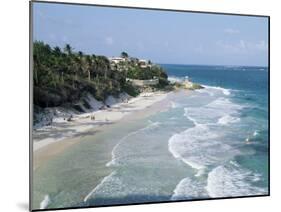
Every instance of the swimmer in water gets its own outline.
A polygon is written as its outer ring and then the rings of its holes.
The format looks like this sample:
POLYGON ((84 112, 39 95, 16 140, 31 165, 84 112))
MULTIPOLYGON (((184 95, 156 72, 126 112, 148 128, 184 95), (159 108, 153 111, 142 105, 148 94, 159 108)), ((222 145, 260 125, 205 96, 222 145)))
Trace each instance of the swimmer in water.
POLYGON ((246 138, 246 144, 250 144, 250 139, 248 138, 250 137, 246 138))

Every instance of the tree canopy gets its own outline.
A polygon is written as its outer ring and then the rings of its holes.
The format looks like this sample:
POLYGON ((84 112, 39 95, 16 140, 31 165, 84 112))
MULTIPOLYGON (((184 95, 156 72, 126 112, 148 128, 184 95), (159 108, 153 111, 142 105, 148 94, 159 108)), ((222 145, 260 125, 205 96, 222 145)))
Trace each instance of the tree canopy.
MULTIPOLYGON (((55 47, 53 48, 41 41, 35 41, 33 45, 33 70, 34 98, 34 104, 41 107, 47 107, 58 106, 64 104, 72 104, 79 100, 85 94, 90 93, 97 99, 103 101, 109 95, 117 95, 121 92, 126 92, 130 95, 136 96, 139 92, 139 89, 126 81, 126 77, 140 79, 150 79, 154 77, 160 78, 160 82, 164 82, 163 86, 166 82, 167 76, 164 70, 157 66, 153 66, 146 69, 141 69, 137 64, 138 59, 134 58, 129 62, 124 63, 118 70, 114 69, 108 58, 102 55, 86 54, 81 51, 76 52, 69 44, 66 44, 62 51, 60 47, 55 47)), ((124 57, 129 58, 128 54, 122 51, 121 56, 124 57)))
POLYGON ((123 53, 122 51, 120 56, 123 58, 128 58, 129 57, 128 53, 124 52, 123 53))

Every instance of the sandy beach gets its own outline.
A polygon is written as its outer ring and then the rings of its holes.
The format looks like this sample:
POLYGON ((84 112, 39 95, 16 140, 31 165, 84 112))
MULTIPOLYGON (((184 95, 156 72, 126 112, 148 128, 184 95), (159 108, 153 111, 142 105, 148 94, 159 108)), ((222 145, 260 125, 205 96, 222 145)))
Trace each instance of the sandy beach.
POLYGON ((126 102, 115 104, 109 108, 79 115, 73 116, 73 121, 57 122, 53 123, 51 126, 47 126, 37 129, 33 133, 33 144, 34 160, 33 169, 35 170, 44 162, 63 151, 67 148, 79 142, 82 136, 92 135, 100 131, 104 131, 109 126, 118 122, 126 117, 126 119, 130 119, 130 117, 136 119, 138 115, 142 117, 165 108, 165 107, 170 106, 168 102, 165 102, 165 98, 167 97, 168 93, 162 92, 149 92, 138 95, 138 97, 132 98, 126 102), (148 111, 142 112, 147 108, 152 108, 148 111), (91 116, 95 116, 95 120, 91 120, 91 116), (154 106, 161 103, 160 107, 154 106))

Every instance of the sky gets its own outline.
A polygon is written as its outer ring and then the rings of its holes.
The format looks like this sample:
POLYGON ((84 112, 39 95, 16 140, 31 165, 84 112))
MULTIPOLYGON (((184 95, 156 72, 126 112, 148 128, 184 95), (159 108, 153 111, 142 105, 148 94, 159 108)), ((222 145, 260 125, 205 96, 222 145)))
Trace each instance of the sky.
POLYGON ((44 41, 53 47, 58 46, 62 48, 68 43, 73 47, 75 51, 81 51, 89 54, 104 55, 109 57, 114 56, 119 56, 122 51, 126 52, 131 56, 145 59, 149 59, 156 63, 169 64, 226 65, 231 65, 268 66, 268 19, 264 17, 241 16, 198 13, 133 9, 76 5, 45 3, 33 3, 33 36, 34 40, 44 41))

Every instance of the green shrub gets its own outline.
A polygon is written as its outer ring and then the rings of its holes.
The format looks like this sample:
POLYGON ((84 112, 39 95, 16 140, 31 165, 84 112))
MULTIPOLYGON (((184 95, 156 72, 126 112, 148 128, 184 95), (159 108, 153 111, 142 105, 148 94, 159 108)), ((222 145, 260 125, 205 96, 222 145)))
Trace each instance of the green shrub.
POLYGON ((124 92, 125 92, 131 96, 135 97, 140 94, 140 89, 135 86, 133 86, 131 82, 127 82, 124 86, 123 88, 124 92))

